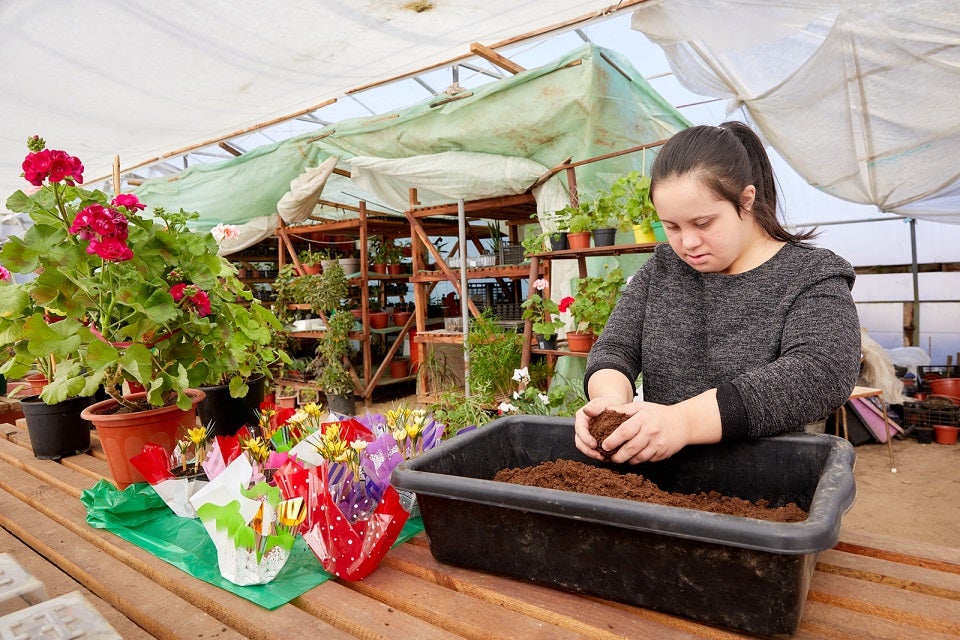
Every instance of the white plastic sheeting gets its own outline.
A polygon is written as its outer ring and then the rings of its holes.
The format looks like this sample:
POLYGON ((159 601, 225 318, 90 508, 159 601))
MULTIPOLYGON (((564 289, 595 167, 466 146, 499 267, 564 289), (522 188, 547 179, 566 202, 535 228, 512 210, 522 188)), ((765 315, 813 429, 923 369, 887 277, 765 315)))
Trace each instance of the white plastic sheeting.
POLYGON ((642 4, 633 14, 633 27, 663 47, 678 79, 693 92, 731 99, 731 109, 743 105, 756 126, 800 176, 822 191, 852 202, 873 204, 885 212, 960 224, 960 16, 960 5, 953 1, 853 0, 779 0, 774 4, 752 0, 666 0, 642 4))
MULTIPOLYGON (((529 159, 474 152, 449 151, 433 154, 391 159, 360 156, 350 159, 352 181, 364 190, 376 194, 387 204, 399 210, 407 209, 409 188, 417 188, 421 201, 435 200, 441 202, 462 199, 466 201, 526 192, 537 180, 550 170, 546 167, 529 159)), ((550 180, 533 191, 539 213, 553 212, 564 207, 569 201, 561 184, 555 180, 550 180)))
POLYGON ((39 133, 52 146, 82 158, 87 181, 111 176, 114 155, 119 155, 122 171, 187 148, 304 111, 346 94, 351 90, 468 55, 472 41, 490 45, 582 17, 597 16, 614 4, 611 0, 558 0, 526 2, 511 0, 407 2, 403 0, 363 0, 355 3, 336 0, 272 0, 268 3, 245 0, 172 0, 160 3, 144 0, 103 0, 88 2, 49 1, 0 2, 0 66, 3 70, 3 90, 0 94, 0 191, 4 196, 26 185, 19 177, 27 137, 39 133))

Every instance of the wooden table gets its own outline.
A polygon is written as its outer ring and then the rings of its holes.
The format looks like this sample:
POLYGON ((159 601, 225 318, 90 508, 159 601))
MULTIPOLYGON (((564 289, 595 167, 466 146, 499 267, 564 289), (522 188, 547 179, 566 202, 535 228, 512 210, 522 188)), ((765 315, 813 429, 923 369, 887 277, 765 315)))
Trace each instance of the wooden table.
MULTIPOLYGON (((393 549, 374 573, 361 582, 327 581, 273 612, 190 576, 111 533, 88 526, 79 493, 110 473, 95 437, 93 451, 57 462, 34 459, 22 424, 0 426, 0 552, 8 552, 45 585, 50 598, 78 589, 125 638, 283 638, 321 637, 325 639, 544 638, 657 638, 738 638, 742 635, 661 613, 441 564, 432 558, 425 535, 393 549)), ((960 550, 847 533, 836 547, 820 554, 797 638, 960 638, 960 550)))

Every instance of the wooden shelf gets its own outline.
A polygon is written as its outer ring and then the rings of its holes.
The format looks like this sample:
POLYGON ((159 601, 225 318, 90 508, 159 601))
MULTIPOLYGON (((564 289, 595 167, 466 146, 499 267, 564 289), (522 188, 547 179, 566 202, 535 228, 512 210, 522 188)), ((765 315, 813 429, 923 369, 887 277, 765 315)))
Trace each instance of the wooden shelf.
MULTIPOLYGON (((506 278, 513 279, 527 277, 531 266, 527 263, 519 265, 501 265, 468 269, 467 274, 468 280, 506 278)), ((450 280, 444 272, 439 271, 421 271, 409 277, 410 282, 415 284, 424 283, 444 282, 450 280)), ((460 268, 451 268, 451 271, 459 277, 460 268)))

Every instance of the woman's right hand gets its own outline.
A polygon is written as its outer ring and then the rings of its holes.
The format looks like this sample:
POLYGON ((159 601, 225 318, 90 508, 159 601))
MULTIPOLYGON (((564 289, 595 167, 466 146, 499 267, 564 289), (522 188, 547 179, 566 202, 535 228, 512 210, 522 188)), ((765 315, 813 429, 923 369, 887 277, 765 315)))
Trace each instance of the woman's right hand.
POLYGON ((623 400, 617 397, 601 396, 590 400, 575 413, 575 444, 578 450, 591 458, 602 461, 603 457, 596 449, 598 444, 589 431, 589 420, 608 409, 628 413, 624 408, 623 400))

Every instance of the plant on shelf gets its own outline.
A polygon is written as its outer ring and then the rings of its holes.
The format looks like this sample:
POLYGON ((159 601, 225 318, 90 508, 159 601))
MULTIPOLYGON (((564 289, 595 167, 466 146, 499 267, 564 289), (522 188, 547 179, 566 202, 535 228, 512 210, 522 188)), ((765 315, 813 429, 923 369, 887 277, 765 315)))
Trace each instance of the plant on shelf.
POLYGON ((308 247, 299 251, 298 254, 298 258, 301 263, 305 265, 319 265, 321 261, 331 259, 331 251, 328 249, 320 249, 315 251, 308 247))
POLYGON ((393 240, 386 240, 381 244, 380 251, 380 256, 381 260, 377 260, 388 264, 398 264, 402 261, 403 255, 403 248, 393 240))
POLYGON ((548 339, 556 335, 559 329, 563 328, 564 323, 560 316, 559 305, 543 292, 549 287, 549 282, 542 278, 535 281, 532 285, 532 291, 529 297, 520 305, 523 310, 521 318, 532 322, 532 329, 534 333, 548 339))
POLYGON ((256 305, 251 292, 236 278, 234 266, 218 255, 217 242, 212 234, 193 232, 187 226, 198 214, 154 209, 152 219, 139 214, 147 207, 131 194, 119 194, 111 199, 101 191, 81 189, 83 163, 63 151, 46 149, 44 141, 36 135, 28 140, 29 153, 24 161, 24 177, 38 189, 31 194, 17 191, 6 201, 9 211, 28 214, 34 223, 21 237, 9 237, 0 253, 0 262, 14 273, 39 274, 29 282, 0 288, 0 332, 4 344, 13 344, 17 358, 4 364, 2 373, 15 378, 33 367, 38 354, 51 354, 57 359, 57 372, 42 394, 44 402, 55 403, 69 397, 93 395, 101 385, 117 403, 135 411, 174 404, 188 410, 194 402, 186 389, 204 384, 212 371, 206 364, 235 339, 245 341, 228 322, 258 314, 237 309, 245 304, 256 305), (135 380, 147 389, 146 398, 140 402, 124 398, 122 384, 135 380), (61 318, 52 323, 34 309, 38 306, 61 318))
POLYGON ((488 399, 494 395, 486 382, 471 381, 471 388, 472 392, 470 396, 465 397, 462 391, 445 391, 440 394, 438 401, 430 406, 429 410, 436 421, 444 425, 444 438, 451 437, 466 429, 481 427, 493 420, 495 412, 488 408, 489 404, 488 399))
POLYGON ((642 233, 653 233, 652 224, 660 221, 650 196, 650 177, 641 175, 638 171, 632 171, 616 180, 610 187, 610 197, 622 215, 621 230, 625 230, 627 225, 639 226, 642 233))
POLYGON ((592 212, 590 203, 585 201, 581 201, 578 207, 568 206, 557 213, 567 216, 569 233, 579 233, 590 232, 597 228, 596 224, 596 220, 592 212))
POLYGON ((271 308, 273 312, 282 323, 287 324, 296 319, 296 313, 289 308, 292 304, 301 303, 303 296, 301 280, 292 264, 285 264, 279 270, 278 275, 273 284, 274 297, 271 308))
MULTIPOLYGON (((327 396, 328 407, 334 397, 351 404, 353 400, 354 382, 344 361, 349 357, 351 348, 350 333, 354 324, 354 317, 345 309, 336 309, 329 315, 327 329, 323 338, 317 342, 316 352, 318 357, 313 364, 317 380, 327 396)), ((340 402, 333 400, 333 405, 340 406, 340 402)))
POLYGON ((499 221, 488 221, 487 224, 490 242, 490 252, 499 257, 502 244, 502 235, 499 221))
POLYGON ((347 296, 349 289, 347 279, 342 267, 337 263, 329 265, 320 275, 309 277, 314 284, 308 297, 307 301, 316 313, 322 312, 326 314, 341 308, 343 301, 347 296))
POLYGON ((597 336, 601 334, 626 282, 622 269, 604 264, 605 273, 601 276, 589 276, 578 280, 573 297, 564 298, 558 306, 561 312, 570 311, 574 321, 574 330, 581 333, 590 332, 597 336))
POLYGON ((509 393, 511 385, 510 380, 513 370, 519 367, 523 338, 523 334, 503 328, 496 323, 491 309, 485 309, 482 314, 471 321, 467 339, 471 378, 471 388, 489 388, 489 394, 483 398, 490 406, 494 404, 496 395, 505 395, 509 393))

